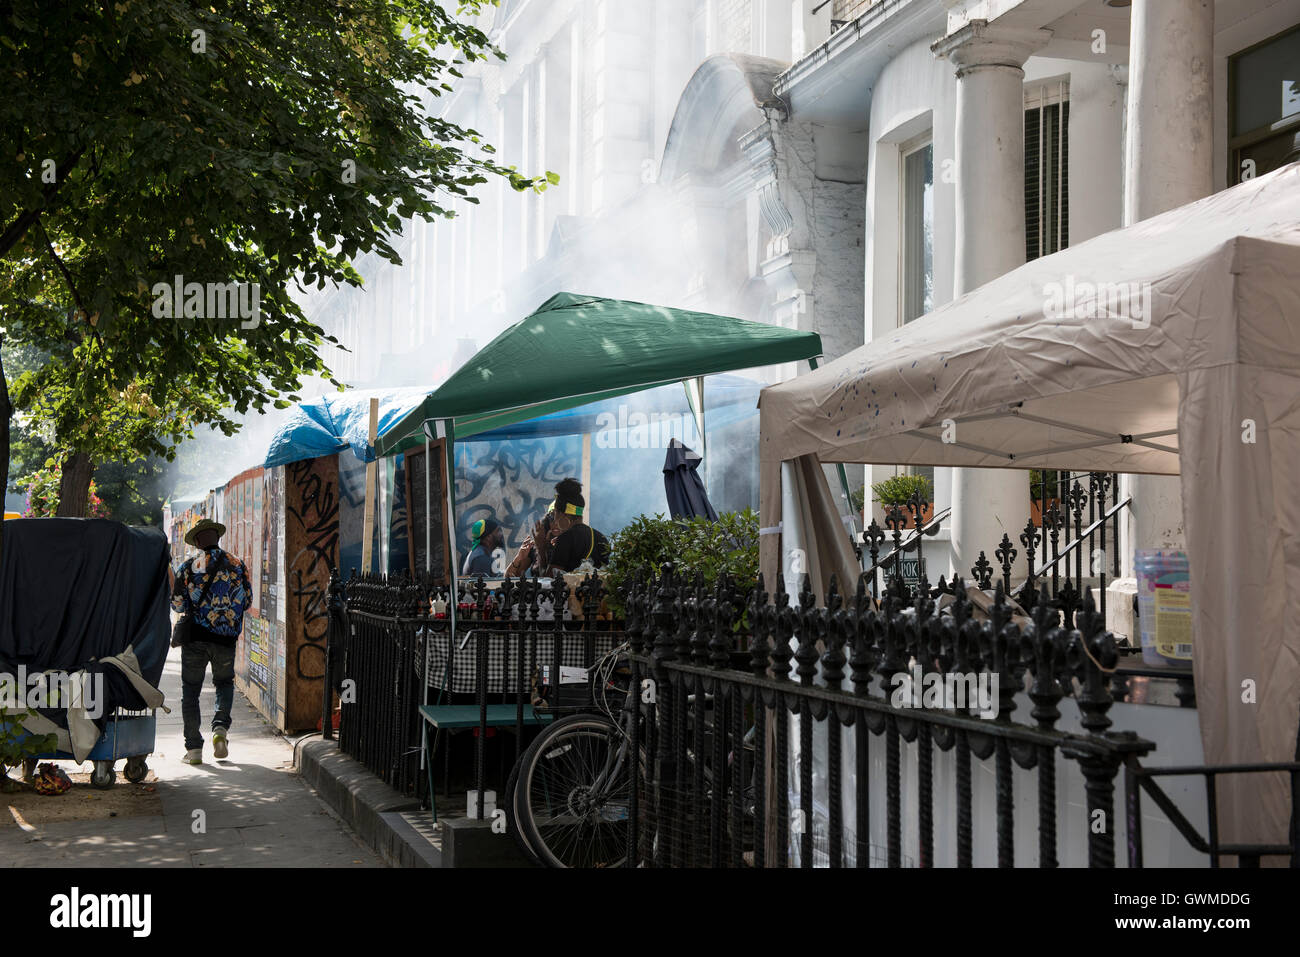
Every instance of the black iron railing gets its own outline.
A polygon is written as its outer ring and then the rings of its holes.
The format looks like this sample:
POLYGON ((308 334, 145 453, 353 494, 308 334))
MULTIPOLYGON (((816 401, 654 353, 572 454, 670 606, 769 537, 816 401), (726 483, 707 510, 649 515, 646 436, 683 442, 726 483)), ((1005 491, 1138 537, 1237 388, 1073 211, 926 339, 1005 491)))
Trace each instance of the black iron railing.
MULTIPOLYGON (((1070 627, 1081 609, 1084 589, 1093 586, 1102 620, 1106 617, 1108 597, 1107 583, 1120 575, 1119 535, 1121 514, 1132 505, 1130 497, 1120 497, 1118 474, 1103 472, 1081 473, 1045 471, 1031 487, 1038 518, 1031 517, 1014 544, 1007 533, 991 550, 981 550, 969 573, 969 583, 986 592, 999 579, 1005 595, 1015 600, 1028 615, 1045 593, 1050 605, 1070 627)), ((952 511, 946 508, 926 522, 922 516, 927 503, 917 495, 908 504, 885 508, 885 530, 874 519, 860 537, 872 597, 878 597, 886 590, 908 602, 916 597, 916 582, 903 580, 902 562, 913 557, 924 575, 925 539, 939 530, 952 511)), ((1173 697, 1184 707, 1196 706, 1191 666, 1146 666, 1139 663, 1140 645, 1135 634, 1118 648, 1122 663, 1111 682, 1118 700, 1129 693, 1132 678, 1176 682, 1173 697)), ((942 575, 930 591, 931 599, 953 590, 942 575)))
MULTIPOLYGON (((854 596, 842 596, 833 580, 822 604, 805 581, 795 606, 780 579, 772 598, 762 584, 744 593, 727 581, 711 588, 675 577, 668 568, 660 577, 634 580, 626 600, 634 682, 650 705, 629 846, 657 866, 802 866, 935 865, 936 806, 952 807, 952 863, 972 866, 976 832, 995 833, 998 865, 1015 864, 1016 778, 1029 771, 1036 781, 1037 865, 1057 867, 1063 823, 1057 819, 1057 792, 1062 761, 1077 764, 1084 780, 1082 800, 1089 866, 1110 867, 1116 864, 1116 775, 1127 766, 1124 810, 1130 823, 1139 819, 1138 784, 1163 807, 1173 806, 1139 762, 1156 744, 1111 726, 1111 677, 1120 655, 1088 590, 1070 623, 1053 607, 1044 584, 1029 619, 1015 622, 1000 581, 986 614, 973 605, 961 579, 949 586, 943 611, 924 581, 909 598, 896 582, 877 605, 862 579, 854 596), (996 799, 976 816, 974 762, 992 759, 996 799), (883 842, 872 843, 872 795, 884 809, 883 842), (1062 702, 1069 697, 1077 709, 1080 731, 1062 729, 1062 702), (951 794, 937 795, 935 769, 943 752, 951 794), (883 782, 873 772, 871 753, 884 748, 883 782), (989 692, 977 705, 960 695, 978 688, 989 692), (903 767, 904 750, 915 765, 915 788, 903 767), (1033 706, 1023 715, 1014 699, 1024 691, 1033 706)), ((1217 849, 1252 859, 1271 854, 1297 855, 1294 828, 1290 844, 1217 849)), ((1129 864, 1141 867, 1141 827, 1127 829, 1129 864)), ((1209 847, 1181 817, 1170 818, 1195 848, 1209 847)), ((1250 770, 1292 770, 1288 764, 1250 770)))
POLYGON ((479 789, 506 781, 505 765, 490 783, 485 751, 489 704, 512 706, 517 761, 542 664, 591 666, 610 645, 628 641, 633 682, 648 713, 631 727, 631 749, 641 755, 630 818, 631 862, 661 865, 805 866, 974 864, 980 834, 996 835, 996 861, 1057 866, 1062 830, 1057 798, 1069 766, 1080 771, 1088 862, 1095 867, 1116 864, 1116 834, 1126 833, 1128 864, 1142 866, 1141 797, 1150 797, 1195 850, 1252 863, 1270 855, 1297 855, 1300 827, 1293 823, 1289 844, 1245 845, 1221 842, 1212 781, 1226 773, 1290 774, 1293 804, 1300 764, 1154 769, 1141 764, 1156 744, 1111 726, 1110 709, 1122 694, 1121 654, 1087 585, 1074 597, 1075 580, 1032 574, 1037 592, 1016 588, 1019 608, 1007 599, 1013 556, 1002 549, 1000 576, 980 567, 973 590, 962 580, 906 583, 893 564, 877 596, 874 575, 862 575, 852 596, 832 585, 822 601, 805 578, 793 601, 781 579, 771 595, 758 583, 688 581, 669 570, 629 583, 626 627, 602 612, 605 584, 597 575, 583 580, 572 615, 567 584, 559 580, 551 594, 532 581, 508 581, 491 593, 481 581, 461 582, 455 636, 445 615, 447 587, 402 576, 359 576, 333 581, 324 724, 328 729, 332 694, 341 694, 340 747, 401 792, 422 794, 420 704, 471 700, 480 714, 472 780, 479 789), (1159 786, 1161 777, 1199 773, 1208 780, 1209 836, 1202 836, 1159 786), (1016 823, 1031 813, 1035 853, 1016 847, 1016 823), (979 801, 977 769, 984 760, 994 783, 987 801, 979 801), (1115 780, 1122 767, 1125 829, 1117 826, 1115 780), (1036 803, 1014 797, 1032 779, 1036 803))
POLYGON ((422 731, 420 705, 472 704, 477 710, 473 781, 481 794, 489 784, 504 786, 508 767, 491 782, 485 754, 490 727, 514 732, 513 766, 522 750, 526 720, 538 708, 554 713, 567 705, 558 702, 558 677, 564 667, 589 669, 599 657, 623 640, 621 631, 602 609, 605 587, 599 576, 588 576, 574 590, 575 602, 564 579, 546 588, 534 580, 507 580, 491 591, 481 579, 459 581, 456 633, 451 636, 447 585, 404 576, 354 575, 345 583, 335 577, 332 583, 332 621, 326 662, 334 684, 325 694, 323 726, 329 726, 334 695, 340 700, 339 747, 397 790, 424 795, 425 776, 420 773, 422 731), (488 705, 512 705, 514 723, 489 722, 488 705), (536 700, 543 690, 549 701, 536 700))
MULTIPOLYGON (((1005 593, 1029 609, 1037 600, 1042 586, 1046 584, 1051 601, 1068 616, 1079 609, 1085 584, 1096 582, 1101 613, 1106 612, 1106 580, 1120 576, 1119 525, 1121 512, 1132 503, 1118 494, 1118 476, 1113 473, 1046 472, 1033 489, 1040 516, 1030 518, 1018 536, 1018 546, 1007 533, 991 550, 981 550, 969 573, 970 581, 983 589, 990 588, 995 575, 1000 576, 1005 593)), ((878 569, 887 581, 900 576, 900 560, 914 554, 921 569, 926 536, 936 532, 952 510, 947 508, 926 522, 923 517, 928 503, 918 494, 908 504, 885 507, 885 529, 873 519, 861 536, 873 596, 879 596, 878 569), (903 534, 910 521, 913 531, 903 534)))

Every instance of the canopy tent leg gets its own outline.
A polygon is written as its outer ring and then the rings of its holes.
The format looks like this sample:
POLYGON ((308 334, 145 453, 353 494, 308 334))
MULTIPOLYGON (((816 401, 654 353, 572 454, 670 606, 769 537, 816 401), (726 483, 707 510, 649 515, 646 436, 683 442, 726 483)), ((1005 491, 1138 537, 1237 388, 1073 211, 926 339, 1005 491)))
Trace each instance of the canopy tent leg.
POLYGON ((709 458, 707 454, 707 441, 705 427, 704 388, 704 376, 681 380, 686 392, 688 404, 692 412, 699 437, 699 452, 703 461, 704 471, 704 482, 706 494, 709 490, 709 458))
POLYGON ((582 442, 581 476, 582 486, 585 491, 586 505, 584 510, 585 520, 588 525, 592 524, 592 495, 591 480, 592 456, 592 435, 590 431, 583 433, 582 442))
MULTIPOLYGON (((363 513, 363 520, 362 565, 365 572, 370 573, 376 569, 372 568, 375 535, 377 530, 376 495, 378 460, 377 456, 366 464, 365 495, 363 513)), ((370 397, 369 409, 368 440, 373 451, 377 438, 379 401, 377 397, 370 397)))
POLYGON ((424 510, 426 547, 425 552, 425 573, 431 573, 431 524, 429 520, 431 504, 431 492, 430 488, 431 474, 430 462, 431 448, 431 440, 426 432, 424 465, 426 473, 425 478, 425 506, 424 510))
MULTIPOLYGON (((852 497, 845 468, 843 463, 836 463, 836 468, 846 505, 846 522, 855 551, 859 542, 860 530, 858 526, 858 517, 855 513, 852 497)), ((816 371, 818 367, 817 357, 809 357, 808 362, 811 371, 816 371)), ((865 560, 859 554, 859 560, 862 564, 862 570, 866 570, 865 560)))
MULTIPOLYGON (((427 423, 425 423, 425 452, 424 459, 425 473, 425 500, 424 517, 426 545, 425 552, 425 569, 427 575, 431 570, 431 552, 430 489, 431 472, 430 465, 431 441, 427 423)), ((421 697, 423 706, 429 705, 429 670, 428 665, 430 657, 426 643, 426 655, 422 666, 423 684, 421 697)), ((427 769, 430 756, 428 752, 428 735, 422 718, 420 769, 423 773, 427 769)), ((428 776, 430 791, 429 798, 431 807, 435 808, 434 815, 436 821, 436 803, 432 789, 432 777, 428 776)))
MULTIPOLYGON (((426 552, 425 565, 427 573, 431 571, 431 523, 430 518, 431 496, 430 488, 431 478, 430 455, 432 438, 444 439, 444 476, 446 480, 447 494, 445 499, 449 594, 448 609, 449 633, 449 654, 455 639, 458 598, 457 591, 457 563, 455 531, 454 429, 452 420, 425 420, 423 426, 426 438, 425 466, 426 470, 425 490, 426 502, 425 520, 426 552)), ((428 753, 428 735, 422 735, 421 748, 421 769, 425 768, 430 757, 428 753)), ((422 698, 424 704, 428 705, 428 670, 426 666, 422 698)))

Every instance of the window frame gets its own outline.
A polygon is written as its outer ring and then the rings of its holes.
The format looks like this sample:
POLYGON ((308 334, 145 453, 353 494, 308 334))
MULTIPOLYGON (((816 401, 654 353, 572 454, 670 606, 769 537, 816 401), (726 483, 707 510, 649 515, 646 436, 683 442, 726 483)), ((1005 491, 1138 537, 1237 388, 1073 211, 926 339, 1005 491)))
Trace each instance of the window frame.
MULTIPOLYGON (((1040 166, 1032 172, 1039 182, 1038 237, 1038 253, 1034 257, 1025 256, 1028 261, 1068 248, 1070 244, 1068 199, 1069 195, 1069 148, 1068 117, 1070 98, 1069 77, 1064 76, 1040 79, 1026 84, 1022 118, 1035 109, 1039 112, 1039 147, 1037 151, 1040 166), (1057 109, 1056 180, 1054 184, 1049 183, 1044 162, 1044 112, 1054 105, 1057 109), (1044 204, 1042 200, 1046 186, 1055 200, 1057 229, 1055 238, 1056 248, 1043 241, 1044 204)), ((1023 171, 1026 187, 1030 171, 1027 166, 1023 171)), ((1029 226, 1029 211, 1026 207, 1026 234, 1029 226)), ((1027 123, 1024 128, 1027 136, 1027 123)))
POLYGON ((1249 148, 1276 136, 1300 132, 1300 113, 1296 113, 1267 125, 1233 136, 1232 131, 1236 125, 1236 95, 1237 89, 1236 62, 1241 57, 1278 41, 1300 30, 1300 22, 1273 35, 1226 56, 1226 98, 1227 164, 1225 189, 1243 182, 1240 177, 1241 153, 1249 148))
MULTIPOLYGON (((931 161, 930 190, 934 190, 933 160, 934 132, 932 128, 898 144, 897 148, 899 157, 898 190, 899 227, 897 324, 900 328, 926 314, 921 312, 911 318, 907 318, 909 288, 908 277, 908 180, 907 167, 909 158, 924 149, 930 149, 931 161)), ((932 198, 930 276, 933 303, 934 262, 933 237, 933 202, 932 198)), ((924 212, 921 211, 921 224, 924 229, 924 212)))

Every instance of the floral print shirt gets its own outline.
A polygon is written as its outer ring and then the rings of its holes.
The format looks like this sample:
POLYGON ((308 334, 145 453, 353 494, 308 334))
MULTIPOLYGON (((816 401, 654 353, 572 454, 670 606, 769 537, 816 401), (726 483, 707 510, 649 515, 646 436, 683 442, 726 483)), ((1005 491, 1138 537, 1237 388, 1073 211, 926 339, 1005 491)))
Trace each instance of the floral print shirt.
POLYGON ((177 571, 171 604, 173 609, 179 612, 192 611, 198 624, 217 635, 228 638, 237 638, 241 631, 243 615, 252 604, 252 590, 248 570, 242 561, 216 546, 184 562, 177 571), (214 566, 221 555, 225 555, 224 564, 216 574, 205 601, 200 605, 207 569, 214 566), (184 597, 188 590, 189 602, 184 597))

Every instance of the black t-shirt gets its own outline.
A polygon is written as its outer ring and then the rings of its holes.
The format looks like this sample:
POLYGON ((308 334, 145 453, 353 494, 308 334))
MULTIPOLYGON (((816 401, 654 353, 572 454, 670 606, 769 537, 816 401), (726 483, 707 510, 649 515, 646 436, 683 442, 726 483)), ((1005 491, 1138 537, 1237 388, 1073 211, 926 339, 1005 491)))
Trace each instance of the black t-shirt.
POLYGON ((572 572, 589 557, 596 568, 604 567, 608 560, 609 550, 608 541, 602 533, 584 524, 571 527, 561 534, 552 547, 550 560, 551 564, 567 572, 572 572))

